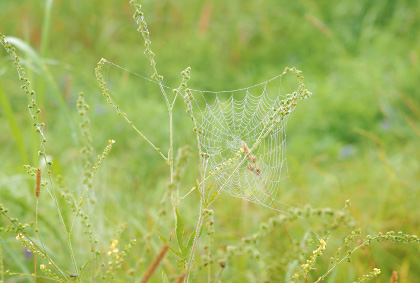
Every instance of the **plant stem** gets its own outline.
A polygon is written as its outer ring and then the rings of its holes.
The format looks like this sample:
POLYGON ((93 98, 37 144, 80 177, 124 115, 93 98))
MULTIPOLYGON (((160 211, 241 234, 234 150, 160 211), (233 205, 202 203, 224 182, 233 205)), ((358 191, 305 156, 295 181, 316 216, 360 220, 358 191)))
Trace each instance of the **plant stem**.
POLYGON ((146 271, 143 276, 142 280, 140 281, 143 283, 147 283, 150 278, 153 274, 158 265, 163 259, 166 253, 169 248, 169 244, 165 244, 161 249, 160 251, 149 265, 146 271))
POLYGON ((199 236, 200 236, 200 231, 203 219, 204 214, 203 213, 203 201, 204 200, 200 199, 200 212, 199 217, 197 223, 196 230, 192 247, 191 248, 190 256, 186 267, 187 274, 186 277, 186 282, 188 282, 190 273, 192 266, 195 251, 199 236))
POLYGON ((173 184, 174 175, 174 171, 173 152, 173 112, 172 114, 173 105, 168 108, 169 114, 169 121, 170 139, 170 146, 168 154, 168 164, 170 167, 170 183, 173 184))
MULTIPOLYGON (((36 205, 36 221, 35 228, 36 226, 35 237, 35 241, 38 242, 38 203, 39 199, 37 196, 36 205)), ((35 277, 34 278, 34 282, 36 283, 37 269, 37 257, 35 252, 34 255, 34 273, 35 277)))
MULTIPOLYGON (((106 60, 107 59, 102 58, 97 64, 97 68, 95 69, 95 73, 99 86, 102 91, 102 93, 107 99, 108 103, 112 105, 116 110, 118 114, 122 116, 131 126, 148 144, 154 148, 165 161, 166 162, 168 162, 168 157, 167 157, 163 154, 162 154, 161 150, 154 145, 133 123, 133 122, 129 120, 126 113, 122 112, 117 104, 115 104, 110 95, 109 92, 108 88, 106 87, 107 83, 105 81, 101 72, 103 68, 103 66, 106 62, 111 63, 106 60)), ((162 84, 160 84, 161 92, 162 90, 167 101, 166 94, 164 91, 162 84)), ((167 102, 167 106, 168 105, 170 104, 167 102)))
MULTIPOLYGON (((50 195, 52 198, 57 210, 59 218, 63 228, 65 234, 71 257, 73 265, 75 269, 76 274, 78 270, 77 264, 72 246, 71 239, 71 232, 69 232, 67 228, 63 217, 61 212, 53 183, 53 180, 50 167, 49 168, 48 162, 46 156, 46 154, 44 154, 44 160, 47 167, 49 180, 50 184, 51 190, 48 190, 50 195)), ((45 147, 44 149, 43 143, 41 147, 44 152, 45 152, 45 147)))

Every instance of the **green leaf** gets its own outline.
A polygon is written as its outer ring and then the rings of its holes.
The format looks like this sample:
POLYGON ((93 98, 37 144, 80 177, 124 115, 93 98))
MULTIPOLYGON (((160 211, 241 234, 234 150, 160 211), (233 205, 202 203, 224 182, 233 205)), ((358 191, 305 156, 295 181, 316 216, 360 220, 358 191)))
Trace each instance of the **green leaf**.
POLYGON ((168 240, 164 237, 162 235, 158 234, 158 236, 162 241, 164 244, 168 243, 168 240))
POLYGON ((168 277, 167 276, 164 270, 162 270, 162 283, 169 283, 168 277))
POLYGON ((183 258, 187 257, 188 253, 187 247, 185 246, 180 246, 180 248, 183 258))
POLYGON ((78 276, 80 278, 81 278, 89 264, 94 258, 92 257, 93 258, 89 258, 86 262, 80 269, 78 276))
POLYGON ((203 195, 201 194, 198 180, 196 180, 196 182, 194 186, 196 191, 199 193, 201 200, 203 197, 203 195))
POLYGON ((178 251, 174 249, 174 248, 170 246, 171 247, 169 247, 172 252, 181 259, 184 259, 182 254, 178 251))
POLYGON ((187 244, 186 249, 187 254, 183 256, 186 257, 187 257, 193 245, 195 236, 196 235, 196 231, 194 231, 190 236, 190 237, 187 244))
POLYGON ((186 269, 185 268, 185 261, 183 260, 177 260, 177 264, 179 269, 182 270, 186 269))
POLYGON ((210 204, 212 203, 219 194, 217 190, 216 192, 212 194, 212 195, 207 203, 210 204))
POLYGON ((11 132, 15 140, 16 144, 16 146, 20 154, 22 162, 26 165, 28 163, 28 159, 25 147, 22 131, 21 131, 16 119, 16 116, 3 90, 2 85, 0 80, 0 103, 3 107, 5 113, 10 126, 11 132))

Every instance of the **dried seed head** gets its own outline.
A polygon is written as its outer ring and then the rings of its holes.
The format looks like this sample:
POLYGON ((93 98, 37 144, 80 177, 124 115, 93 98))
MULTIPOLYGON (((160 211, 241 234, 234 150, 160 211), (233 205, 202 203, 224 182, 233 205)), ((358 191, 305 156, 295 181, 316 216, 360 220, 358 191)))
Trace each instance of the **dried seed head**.
POLYGON ((37 170, 36 177, 36 181, 35 194, 38 199, 40 195, 41 185, 41 170, 39 167, 37 170))
POLYGON ((245 152, 247 155, 250 151, 250 150, 247 145, 244 141, 242 141, 242 145, 241 152, 245 152))
POLYGON ((250 157, 249 155, 247 159, 253 163, 255 163, 257 161, 257 157, 254 155, 250 155, 250 157))

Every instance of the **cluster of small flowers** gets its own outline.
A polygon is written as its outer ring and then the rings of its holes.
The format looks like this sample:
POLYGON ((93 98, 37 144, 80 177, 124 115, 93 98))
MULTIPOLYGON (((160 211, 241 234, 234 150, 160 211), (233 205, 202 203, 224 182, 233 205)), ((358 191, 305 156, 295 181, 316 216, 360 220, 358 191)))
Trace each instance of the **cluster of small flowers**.
POLYGON ((99 251, 95 249, 95 245, 99 242, 97 240, 93 238, 93 234, 91 222, 89 220, 89 216, 84 212, 82 208, 83 202, 83 197, 80 197, 78 202, 76 200, 73 194, 68 192, 62 191, 61 196, 72 210, 73 214, 74 212, 75 217, 80 217, 80 221, 83 226, 83 233, 88 236, 92 247, 91 251, 95 253, 95 255, 99 255, 100 253, 99 251))
POLYGON ((123 251, 120 251, 118 247, 118 243, 119 243, 118 239, 114 239, 111 243, 109 248, 107 254, 110 258, 108 262, 108 268, 106 272, 106 278, 104 275, 103 279, 106 279, 108 276, 108 279, 113 279, 116 272, 120 269, 125 257, 132 248, 135 245, 136 241, 135 239, 130 240, 129 244, 124 247, 123 251))
MULTIPOLYGON (((35 244, 32 239, 29 238, 23 230, 24 229, 18 229, 23 232, 17 234, 16 239, 17 240, 21 242, 26 248, 29 253, 31 253, 35 254, 40 257, 49 262, 50 265, 53 265, 52 261, 47 255, 40 251, 39 247, 35 246, 35 244)), ((40 264, 40 269, 51 278, 59 280, 59 276, 49 269, 43 264, 40 264)), ((27 224, 22 226, 19 222, 18 227, 26 227, 30 226, 27 224)))
MULTIPOLYGON (((401 231, 399 231, 396 235, 394 231, 390 231, 385 234, 379 233, 378 234, 375 238, 379 241, 390 241, 393 243, 420 243, 420 239, 417 235, 413 235, 405 234, 401 231)), ((374 237, 372 236, 367 236, 367 241, 371 241, 374 237)))
POLYGON ((26 234, 25 230, 29 227, 33 227, 35 223, 27 224, 28 223, 23 224, 19 222, 18 218, 13 218, 8 215, 8 209, 3 206, 3 204, 0 204, 0 214, 4 214, 2 215, 7 218, 12 224, 13 225, 8 225, 5 227, 0 227, 0 232, 5 231, 5 232, 15 234, 22 235, 23 239, 26 234))
POLYGON ((330 263, 333 264, 335 263, 336 264, 340 262, 340 260, 339 256, 342 252, 343 250, 347 250, 347 255, 346 256, 348 259, 349 262, 351 260, 350 257, 354 250, 348 250, 350 247, 350 246, 359 235, 361 235, 363 229, 359 228, 354 230, 345 238, 344 237, 344 242, 342 246, 338 247, 336 252, 335 256, 330 258, 330 263))
POLYGON ((106 97, 108 103, 113 106, 116 110, 118 115, 122 116, 131 124, 129 125, 133 125, 133 123, 132 122, 128 120, 127 115, 126 113, 121 111, 118 105, 114 103, 109 93, 109 89, 107 87, 107 82, 105 81, 101 72, 105 63, 106 63, 106 59, 102 58, 97 64, 97 66, 95 69, 95 73, 97 80, 99 84, 99 88, 102 90, 102 94, 106 97))
POLYGON ((133 17, 136 22, 139 26, 137 30, 141 33, 144 41, 145 50, 144 53, 146 55, 150 62, 154 70, 154 72, 151 79, 155 79, 157 82, 162 83, 163 79, 163 76, 159 75, 156 69, 155 53, 152 51, 150 46, 151 42, 147 25, 146 21, 145 21, 143 12, 141 10, 141 5, 136 2, 137 1, 132 0, 130 3, 135 9, 135 13, 133 17))
POLYGON ((187 162, 190 157, 190 148, 187 146, 183 147, 181 147, 178 151, 178 153, 175 162, 175 169, 173 179, 174 177, 174 183, 178 183, 180 182, 181 174, 182 170, 184 169, 187 162))
POLYGON ((98 155, 98 162, 96 162, 92 168, 92 174, 91 178, 93 178, 93 176, 96 172, 98 168, 102 163, 102 161, 106 159, 107 156, 111 150, 112 146, 115 142, 115 140, 109 140, 108 143, 109 143, 104 150, 102 154, 103 155, 98 155))
POLYGON ((320 243, 317 249, 313 251, 313 252, 312 256, 308 259, 306 263, 301 265, 301 266, 306 277, 310 270, 314 269, 314 268, 317 258, 321 256, 326 248, 326 243, 324 239, 321 238, 319 239, 320 243))
POLYGON ((82 117, 82 121, 80 125, 84 139, 84 145, 82 149, 81 148, 81 153, 85 161, 84 169, 83 176, 84 174, 83 184, 90 188, 92 187, 91 169, 92 165, 89 159, 93 151, 91 144, 92 140, 89 130, 90 121, 87 115, 87 111, 89 110, 89 104, 88 106, 84 99, 83 93, 80 93, 77 102, 77 107, 79 111, 79 115, 82 117))
MULTIPOLYGON (((44 264, 42 264, 39 266, 41 271, 50 278, 53 279, 55 279, 57 281, 60 279, 59 276, 58 276, 50 269, 44 264)), ((50 265, 53 263, 49 262, 50 265)))
POLYGON ((184 102, 187 106, 186 112, 190 114, 191 118, 192 123, 193 121, 194 126, 193 131, 200 135, 204 135, 204 131, 203 130, 199 128, 198 124, 194 115, 193 109, 191 101, 193 100, 193 96, 191 90, 188 88, 185 89, 184 102))
POLYGON ((30 95, 30 102, 28 108, 31 114, 33 120, 38 120, 38 115, 41 111, 37 104, 35 91, 32 88, 31 83, 28 78, 24 69, 20 64, 20 59, 16 53, 16 48, 14 47, 6 40, 4 35, 0 33, 0 42, 4 47, 7 53, 12 57, 14 61, 14 65, 15 65, 19 75, 19 79, 25 83, 21 87, 26 93, 30 95))
MULTIPOLYGON (((287 116, 292 112, 297 105, 297 101, 301 99, 305 99, 311 97, 312 93, 308 91, 303 83, 304 77, 301 75, 302 71, 296 69, 295 67, 291 68, 286 67, 283 73, 284 75, 288 72, 294 73, 299 79, 299 85, 297 90, 291 94, 287 94, 285 99, 280 102, 280 108, 273 108, 273 114, 269 118, 273 125, 278 124, 287 116)), ((269 133, 273 128, 273 127, 268 130, 269 133)), ((269 124, 265 123, 266 127, 269 124)), ((266 133, 263 137, 268 135, 266 133)))
POLYGON ((364 275, 360 278, 355 281, 355 283, 360 283, 369 282, 378 276, 381 272, 381 270, 377 268, 375 268, 368 274, 364 275))

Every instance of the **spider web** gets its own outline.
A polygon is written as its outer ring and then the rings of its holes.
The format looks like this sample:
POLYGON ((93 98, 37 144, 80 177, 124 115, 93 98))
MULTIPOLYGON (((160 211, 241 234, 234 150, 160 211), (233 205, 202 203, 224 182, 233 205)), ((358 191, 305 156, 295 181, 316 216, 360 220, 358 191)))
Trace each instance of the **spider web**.
MULTIPOLYGON (((296 88, 296 82, 288 86, 289 80, 281 81, 288 70, 297 71, 286 68, 283 73, 265 82, 249 87, 228 91, 206 91, 194 89, 189 89, 192 108, 194 112, 201 151, 207 157, 204 172, 205 187, 210 188, 206 193, 210 195, 211 191, 224 192, 236 197, 282 212, 294 207, 278 200, 278 194, 281 180, 287 176, 286 147, 286 129, 288 117, 295 107, 292 101, 307 97, 311 94, 305 90, 300 92, 302 85, 296 88), (286 114, 279 118, 278 111, 286 108, 286 114)), ((107 68, 116 67, 143 79, 153 84, 157 84, 153 80, 108 61, 106 61, 107 68)), ((162 85, 164 89, 173 90, 169 86, 162 85)))
POLYGON ((207 154, 206 175, 211 174, 212 178, 207 180, 207 184, 212 184, 217 188, 223 187, 223 191, 233 196, 278 210, 279 204, 289 206, 278 201, 276 197, 279 190, 279 183, 287 175, 286 150, 286 134, 287 116, 282 120, 260 141, 267 128, 271 123, 273 112, 282 106, 281 103, 285 96, 281 95, 281 81, 283 74, 263 83, 246 88, 230 91, 211 92, 209 91, 191 90, 193 97, 193 105, 198 125, 199 139, 202 151, 207 154), (245 161, 241 163, 243 157, 245 161))

